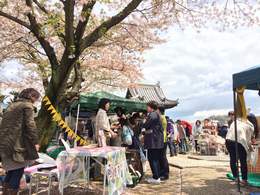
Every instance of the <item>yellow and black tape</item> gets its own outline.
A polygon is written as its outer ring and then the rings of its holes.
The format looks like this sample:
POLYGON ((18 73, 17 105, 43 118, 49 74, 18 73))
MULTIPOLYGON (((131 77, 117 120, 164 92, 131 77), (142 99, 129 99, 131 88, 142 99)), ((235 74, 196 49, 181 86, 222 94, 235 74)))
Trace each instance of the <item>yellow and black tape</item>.
POLYGON ((54 106, 52 104, 50 100, 46 95, 43 99, 43 102, 47 109, 50 113, 52 117, 52 120, 56 122, 58 126, 65 130, 69 137, 76 140, 81 146, 89 144, 87 142, 87 141, 80 136, 75 133, 68 125, 63 119, 60 113, 58 113, 54 106))

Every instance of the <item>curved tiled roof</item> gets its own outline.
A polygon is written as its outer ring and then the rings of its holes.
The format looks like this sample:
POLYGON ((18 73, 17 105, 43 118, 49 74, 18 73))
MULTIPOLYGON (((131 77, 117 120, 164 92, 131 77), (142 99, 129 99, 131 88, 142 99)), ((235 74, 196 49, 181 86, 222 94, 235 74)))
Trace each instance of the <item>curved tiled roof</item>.
POLYGON ((167 99, 162 89, 159 84, 153 85, 141 84, 139 84, 136 86, 128 88, 126 96, 126 98, 133 99, 138 99, 144 102, 155 101, 162 107, 167 109, 172 108, 178 105, 178 100, 171 100, 167 99))

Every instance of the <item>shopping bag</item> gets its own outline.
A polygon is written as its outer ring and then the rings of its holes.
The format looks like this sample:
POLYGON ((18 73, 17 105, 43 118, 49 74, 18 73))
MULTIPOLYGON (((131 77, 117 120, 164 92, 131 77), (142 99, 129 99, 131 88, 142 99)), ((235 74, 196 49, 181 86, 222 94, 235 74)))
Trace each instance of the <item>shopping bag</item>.
POLYGON ((254 148, 254 150, 250 152, 250 164, 254 167, 256 167, 258 159, 258 148, 254 148))

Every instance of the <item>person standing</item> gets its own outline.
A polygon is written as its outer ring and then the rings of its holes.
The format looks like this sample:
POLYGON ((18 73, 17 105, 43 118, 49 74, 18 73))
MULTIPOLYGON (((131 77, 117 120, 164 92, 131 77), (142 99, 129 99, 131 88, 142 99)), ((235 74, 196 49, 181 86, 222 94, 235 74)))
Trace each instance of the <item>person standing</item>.
POLYGON ((181 123, 184 129, 185 129, 185 134, 187 139, 188 137, 189 141, 192 134, 192 126, 189 122, 182 120, 181 123))
POLYGON ((182 124, 181 120, 177 120, 177 128, 179 136, 180 153, 183 154, 185 154, 187 152, 186 139, 186 132, 182 124))
POLYGON ((99 109, 96 116, 96 137, 98 144, 99 147, 103 147, 109 145, 110 145, 110 138, 116 136, 114 132, 111 129, 109 119, 107 115, 107 113, 110 107, 110 100, 105 98, 104 98, 100 100, 99 105, 99 109))
POLYGON ((169 179, 169 165, 167 157, 167 120, 165 114, 165 109, 163 108, 159 108, 159 114, 161 118, 161 121, 163 129, 163 140, 164 146, 162 150, 160 162, 160 167, 161 169, 160 174, 160 178, 161 180, 165 180, 169 179))
POLYGON ((159 184, 160 182, 160 159, 162 150, 164 147, 163 133, 163 129, 161 121, 161 118, 157 111, 158 107, 158 103, 154 101, 150 101, 152 102, 147 103, 147 109, 148 115, 143 127, 145 129, 144 134, 144 145, 145 147, 148 151, 148 159, 152 172, 153 176, 147 180, 149 184, 150 183, 159 184))
POLYGON ((228 118, 229 118, 228 123, 228 127, 229 129, 234 120, 235 116, 234 111, 229 111, 228 114, 228 118))
MULTIPOLYGON (((251 140, 253 139, 254 127, 248 120, 239 118, 237 120, 237 131, 238 151, 238 157, 240 161, 240 166, 242 175, 242 179, 241 183, 245 185, 247 184, 248 174, 247 160, 247 156, 250 151, 252 151, 252 144, 251 140)), ((235 126, 234 122, 233 122, 230 127, 230 128, 227 133, 226 138, 226 146, 228 151, 230 155, 230 167, 234 178, 238 178, 236 159, 236 152, 235 131, 235 126)))
POLYGON ((193 129, 192 133, 195 147, 196 152, 198 152, 198 142, 199 136, 202 132, 202 124, 200 120, 198 120, 195 122, 195 126, 194 124, 192 131, 193 129))
POLYGON ((169 146, 170 154, 171 157, 175 155, 177 155, 177 151, 174 143, 174 130, 173 121, 168 117, 166 117, 167 121, 167 146, 169 146))
POLYGON ((4 168, 7 173, 4 181, 3 188, 3 195, 15 195, 19 192, 20 181, 23 175, 25 167, 33 164, 34 160, 39 159, 37 151, 39 150, 38 139, 38 133, 34 119, 34 109, 33 105, 40 97, 40 93, 36 90, 32 88, 27 88, 22 91, 19 96, 7 109, 3 115, 2 122, 0 128, 0 135, 1 139, 0 146, 0 151, 2 162, 4 168))

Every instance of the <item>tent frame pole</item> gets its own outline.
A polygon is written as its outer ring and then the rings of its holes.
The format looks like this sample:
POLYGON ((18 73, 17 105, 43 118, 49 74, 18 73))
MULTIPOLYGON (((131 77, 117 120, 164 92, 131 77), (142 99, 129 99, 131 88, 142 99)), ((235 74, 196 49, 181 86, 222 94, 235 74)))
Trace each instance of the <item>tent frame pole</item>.
POLYGON ((240 185, 239 169, 238 154, 239 153, 238 150, 238 141, 237 126, 237 110, 236 101, 237 103, 236 91, 237 90, 233 89, 233 95, 234 111, 234 120, 235 136, 235 144, 236 160, 236 167, 237 171, 236 169, 238 175, 237 182, 237 186, 238 192, 241 192, 240 185))
MULTIPOLYGON (((76 123, 75 132, 76 136, 78 132, 78 126, 79 118, 80 108, 80 104, 78 104, 77 110, 76 123)), ((77 147, 77 141, 75 137, 74 144, 74 148, 77 147)))

